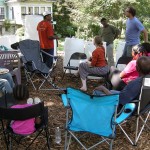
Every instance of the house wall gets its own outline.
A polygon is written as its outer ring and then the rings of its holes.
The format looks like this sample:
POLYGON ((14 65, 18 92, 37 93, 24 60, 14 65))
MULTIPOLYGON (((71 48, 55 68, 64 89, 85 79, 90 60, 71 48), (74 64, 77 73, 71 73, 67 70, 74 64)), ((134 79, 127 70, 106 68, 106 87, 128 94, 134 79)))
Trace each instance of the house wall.
POLYGON ((26 14, 31 14, 31 15, 33 14, 34 16, 35 12, 35 8, 39 8, 39 14, 42 14, 44 10, 45 11, 48 11, 48 8, 51 8, 50 12, 51 10, 52 12, 52 3, 38 2, 40 3, 34 2, 35 3, 30 2, 26 3, 28 2, 22 2, 18 3, 10 3, 6 4, 8 5, 8 19, 10 20, 14 20, 16 24, 24 24, 24 19, 26 14), (25 12, 22 13, 21 11, 21 7, 24 7, 26 9, 25 12), (30 12, 31 8, 33 11, 34 12, 30 12))

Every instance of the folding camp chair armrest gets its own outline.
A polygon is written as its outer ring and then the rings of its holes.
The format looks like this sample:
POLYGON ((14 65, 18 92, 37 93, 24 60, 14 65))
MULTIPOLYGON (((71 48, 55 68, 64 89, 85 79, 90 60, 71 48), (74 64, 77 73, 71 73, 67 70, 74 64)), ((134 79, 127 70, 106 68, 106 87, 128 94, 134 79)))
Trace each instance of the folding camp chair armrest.
POLYGON ((132 103, 137 103, 141 100, 133 100, 132 103))
POLYGON ((64 107, 69 108, 70 108, 70 106, 68 102, 67 94, 62 94, 61 97, 64 107))
POLYGON ((42 50, 40 51, 50 57, 54 58, 56 61, 58 58, 58 56, 54 56, 42 50))
POLYGON ((136 107, 136 104, 134 103, 127 103, 123 108, 121 111, 120 115, 116 118, 116 124, 119 124, 131 116, 134 111, 136 107))

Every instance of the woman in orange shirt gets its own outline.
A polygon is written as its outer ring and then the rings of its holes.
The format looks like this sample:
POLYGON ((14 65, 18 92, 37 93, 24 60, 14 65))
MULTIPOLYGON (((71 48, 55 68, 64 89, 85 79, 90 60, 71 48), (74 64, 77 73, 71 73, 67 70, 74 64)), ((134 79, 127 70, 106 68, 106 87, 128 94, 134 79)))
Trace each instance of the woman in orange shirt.
POLYGON ((109 66, 108 68, 107 62, 105 56, 105 50, 103 46, 102 40, 100 36, 96 36, 94 39, 94 44, 96 47, 97 48, 93 51, 92 56, 88 61, 80 64, 79 67, 79 72, 82 83, 82 87, 80 88, 82 91, 86 91, 87 89, 86 81, 86 77, 90 74, 102 75, 106 75, 109 71, 109 66))

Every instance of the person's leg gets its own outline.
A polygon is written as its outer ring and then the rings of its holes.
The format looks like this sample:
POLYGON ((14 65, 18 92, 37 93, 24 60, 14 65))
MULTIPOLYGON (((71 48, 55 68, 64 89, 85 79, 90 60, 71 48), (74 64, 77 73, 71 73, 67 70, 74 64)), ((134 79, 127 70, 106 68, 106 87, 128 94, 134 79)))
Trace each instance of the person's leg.
POLYGON ((9 83, 12 89, 14 86, 14 84, 12 76, 10 73, 5 73, 7 74, 1 74, 0 77, 2 79, 6 79, 9 83))
MULTIPOLYGON (((52 67, 53 61, 53 57, 51 57, 47 55, 44 53, 42 53, 43 58, 43 62, 50 68, 52 67)), ((54 54, 54 49, 46 50, 43 49, 44 51, 53 56, 54 54)))
POLYGON ((114 61, 113 48, 113 44, 109 44, 106 49, 107 59, 108 57, 108 63, 109 67, 114 66, 114 61))
POLYGON ((110 67, 109 80, 111 81, 113 75, 116 74, 120 73, 121 71, 120 70, 113 66, 110 67))
POLYGON ((126 57, 127 55, 127 49, 128 45, 126 43, 123 51, 122 57, 126 57))
POLYGON ((133 45, 128 45, 126 43, 123 51, 122 57, 132 57, 132 49, 133 45))
POLYGON ((9 83, 6 79, 0 79, 0 90, 4 92, 6 91, 6 93, 12 93, 12 89, 9 83))
MULTIPOLYGON (((51 68, 51 67, 53 63, 53 57, 49 57, 49 60, 47 65, 51 68)), ((51 55, 54 56, 54 47, 53 49, 51 49, 47 52, 51 55)))
POLYGON ((115 75, 114 73, 111 79, 111 83, 113 87, 114 91, 115 90, 121 91, 126 85, 126 84, 120 77, 120 73, 116 73, 115 75))
POLYGON ((133 45, 129 45, 127 48, 127 57, 132 57, 132 49, 133 45))
POLYGON ((82 79, 81 77, 82 87, 81 86, 80 90, 85 91, 87 91, 87 88, 86 79, 82 79))
POLYGON ((93 90, 93 95, 102 96, 107 95, 105 93, 99 90, 93 90))
POLYGON ((82 87, 80 89, 84 91, 87 91, 86 78, 88 74, 88 68, 89 68, 87 63, 84 63, 84 62, 80 64, 79 67, 79 72, 82 84, 82 87))

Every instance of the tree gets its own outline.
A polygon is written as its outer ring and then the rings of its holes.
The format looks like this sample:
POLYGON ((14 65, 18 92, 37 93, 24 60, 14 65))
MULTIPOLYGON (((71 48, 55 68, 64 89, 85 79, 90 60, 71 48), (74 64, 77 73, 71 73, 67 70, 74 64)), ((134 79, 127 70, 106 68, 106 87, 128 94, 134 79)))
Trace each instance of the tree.
MULTIPOLYGON (((62 0, 61 4, 63 8, 65 4, 65 9, 67 10, 67 14, 69 17, 68 19, 73 27, 76 26, 77 30, 76 34, 80 37, 85 38, 91 37, 97 34, 98 34, 98 28, 100 29, 99 24, 100 26, 100 18, 105 17, 110 21, 110 24, 117 26, 120 30, 124 30, 125 28, 125 23, 126 19, 124 15, 124 10, 125 10, 127 6, 134 6, 137 11, 137 15, 139 19, 143 21, 143 23, 148 30, 150 30, 149 19, 150 21, 149 15, 149 11, 150 5, 149 0, 72 0, 62 0)), ((68 22, 67 25, 68 27, 68 22)))
POLYGON ((60 1, 62 2, 58 2, 54 3, 53 7, 54 11, 53 9, 54 13, 54 20, 56 20, 56 27, 55 25, 56 29, 55 27, 56 34, 62 36, 60 37, 70 36, 74 36, 75 34, 76 27, 71 23, 71 19, 69 15, 70 13, 69 8, 68 10, 68 6, 65 1, 65 0, 60 1))

